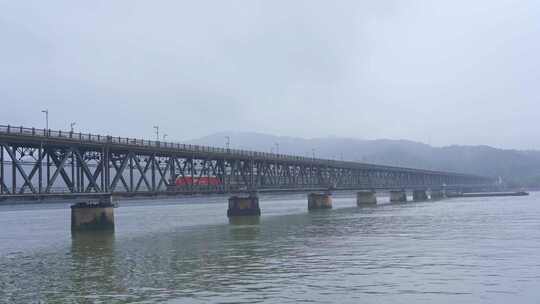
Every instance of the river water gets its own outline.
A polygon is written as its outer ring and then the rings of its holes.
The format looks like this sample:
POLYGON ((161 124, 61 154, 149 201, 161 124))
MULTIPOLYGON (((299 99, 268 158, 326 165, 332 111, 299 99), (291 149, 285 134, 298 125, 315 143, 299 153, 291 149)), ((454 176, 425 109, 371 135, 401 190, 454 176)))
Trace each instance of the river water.
POLYGON ((322 303, 492 303, 540 303, 540 193, 533 193, 528 197, 471 198, 450 199, 436 202, 384 204, 387 198, 382 198, 379 206, 358 208, 352 195, 334 198, 334 209, 308 213, 306 195, 292 195, 276 197, 261 197, 262 216, 259 221, 251 219, 230 223, 226 216, 226 197, 169 199, 154 201, 120 202, 120 207, 115 209, 116 229, 114 233, 72 234, 70 230, 70 209, 64 204, 9 206, 0 206, 0 303, 294 303, 299 302, 322 303))

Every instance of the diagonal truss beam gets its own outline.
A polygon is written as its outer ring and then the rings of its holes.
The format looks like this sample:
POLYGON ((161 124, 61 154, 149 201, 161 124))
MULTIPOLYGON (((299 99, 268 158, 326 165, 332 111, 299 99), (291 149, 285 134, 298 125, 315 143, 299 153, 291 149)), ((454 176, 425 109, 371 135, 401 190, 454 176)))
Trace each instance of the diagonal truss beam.
POLYGON ((146 185, 148 190, 152 189, 151 185, 146 176, 147 171, 150 167, 151 161, 147 161, 144 169, 141 167, 139 158, 137 157, 133 157, 134 162, 135 160, 135 165, 138 170, 140 174, 139 180, 138 181, 136 185, 135 191, 136 193, 139 189, 143 181, 146 185))
POLYGON ((61 175, 64 181, 68 187, 73 193, 73 184, 70 180, 69 176, 65 171, 64 167, 69 157, 69 155, 72 151, 72 148, 68 148, 65 152, 61 161, 56 154, 49 151, 47 152, 50 156, 54 163, 55 163, 56 169, 49 181, 47 181, 47 186, 45 192, 49 193, 55 182, 58 176, 61 175))
MULTIPOLYGON (((20 194, 24 193, 24 189, 28 186, 31 190, 33 186, 33 185, 31 181, 34 176, 39 170, 39 169, 42 165, 42 162, 46 154, 45 153, 41 153, 40 157, 38 157, 38 158, 34 164, 29 175, 28 176, 28 180, 25 179, 24 183, 19 191, 20 194)), ((35 192, 35 188, 34 186, 34 190, 32 190, 33 193, 37 193, 35 192)))
MULTIPOLYGON (((12 161, 12 166, 15 166, 18 171, 23 179, 25 184, 28 184, 30 188, 33 193, 37 193, 36 189, 33 186, 25 171, 22 167, 20 163, 17 159, 15 153, 16 155, 16 149, 15 147, 9 148, 11 147, 2 144, 12 161)), ((13 188, 13 192, 17 191, 13 188)), ((17 177, 12 177, 15 178, 17 177)))
POLYGON ((111 159, 111 162, 116 171, 116 173, 111 183, 111 188, 110 186, 111 191, 114 191, 119 181, 123 181, 122 182, 127 192, 130 189, 123 175, 129 159, 131 156, 131 152, 124 156, 124 157, 121 161, 120 165, 117 164, 117 159, 111 159))
MULTIPOLYGON (((89 185, 86 188, 85 192, 90 192, 90 188, 93 187, 96 192, 100 192, 100 188, 97 184, 97 176, 98 175, 94 176, 89 168, 87 163, 83 158, 79 150, 74 149, 74 153, 76 157, 76 158, 80 165, 83 172, 86 176, 89 181, 89 185)), ((99 167, 95 169, 98 171, 99 167)))
POLYGON ((156 159, 154 157, 155 167, 156 167, 160 177, 156 189, 160 189, 161 185, 164 184, 165 184, 166 187, 169 184, 167 180, 166 175, 170 168, 169 162, 171 161, 169 159, 167 162, 167 166, 165 166, 164 170, 162 170, 160 165, 156 159))

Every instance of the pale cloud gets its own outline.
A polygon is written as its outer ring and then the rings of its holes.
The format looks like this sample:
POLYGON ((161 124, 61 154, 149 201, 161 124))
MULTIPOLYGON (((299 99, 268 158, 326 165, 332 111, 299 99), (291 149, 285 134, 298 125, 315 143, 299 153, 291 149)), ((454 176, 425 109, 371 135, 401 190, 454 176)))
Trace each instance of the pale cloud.
POLYGON ((41 108, 50 108, 52 127, 66 129, 73 120, 85 131, 150 138, 153 125, 158 124, 171 139, 183 140, 225 130, 266 132, 280 135, 314 137, 331 135, 362 138, 402 138, 440 144, 482 144, 519 148, 540 148, 540 139, 536 137, 540 71, 540 3, 533 1, 260 1, 127 1, 0 1, 0 98, 2 123, 43 126, 41 108))

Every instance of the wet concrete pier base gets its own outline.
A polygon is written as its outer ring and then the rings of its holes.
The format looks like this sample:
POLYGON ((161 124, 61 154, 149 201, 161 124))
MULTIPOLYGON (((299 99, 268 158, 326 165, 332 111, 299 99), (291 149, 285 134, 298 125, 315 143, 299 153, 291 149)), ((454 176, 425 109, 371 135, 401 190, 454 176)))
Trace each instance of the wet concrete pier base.
POLYGON ((357 192, 357 206, 366 206, 375 205, 377 204, 376 191, 366 190, 365 191, 361 191, 357 192))
POLYGON ((114 206, 110 197, 94 201, 77 203, 71 206, 71 229, 77 231, 100 230, 114 230, 114 206))
POLYGON ((440 190, 431 190, 430 192, 430 196, 431 200, 439 200, 444 198, 445 196, 444 191, 440 190))
POLYGON ((392 190, 394 191, 390 191, 390 202, 407 202, 407 198, 406 191, 404 190, 392 190))
POLYGON ((235 196, 229 197, 229 203, 227 213, 227 217, 246 216, 260 216, 261 212, 259 205, 259 200, 257 194, 252 194, 246 197, 235 196))
POLYGON ((331 209, 332 207, 332 198, 330 193, 312 193, 308 194, 308 210, 327 209, 331 209))
POLYGON ((417 190, 413 190, 413 201, 419 202, 420 201, 424 201, 428 200, 427 190, 426 192, 426 190, 416 189, 417 190))

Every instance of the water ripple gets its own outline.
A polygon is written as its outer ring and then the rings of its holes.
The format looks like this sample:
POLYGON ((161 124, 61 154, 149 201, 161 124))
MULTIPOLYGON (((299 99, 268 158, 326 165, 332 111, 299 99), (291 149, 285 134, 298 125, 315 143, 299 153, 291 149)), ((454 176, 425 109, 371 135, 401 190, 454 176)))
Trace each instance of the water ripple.
POLYGON ((293 199, 262 203, 264 215, 259 223, 229 224, 215 203, 199 204, 191 210, 188 205, 139 206, 119 208, 116 233, 69 234, 67 217, 52 215, 53 207, 43 214, 38 208, 26 210, 24 217, 36 220, 36 228, 29 219, 24 227, 12 225, 20 215, 16 212, 5 212, 0 227, 7 237, 0 236, 5 245, 0 251, 0 303, 28 303, 41 301, 47 303, 198 303, 326 303, 330 302, 347 303, 474 302, 505 303, 511 300, 529 302, 540 297, 536 284, 540 274, 540 210, 537 193, 527 198, 482 200, 452 200, 433 203, 413 203, 406 205, 387 205, 374 208, 354 208, 354 199, 340 198, 335 209, 324 212, 283 214, 280 208, 305 209, 305 200, 293 199), (37 231, 29 236, 28 231, 37 231))

